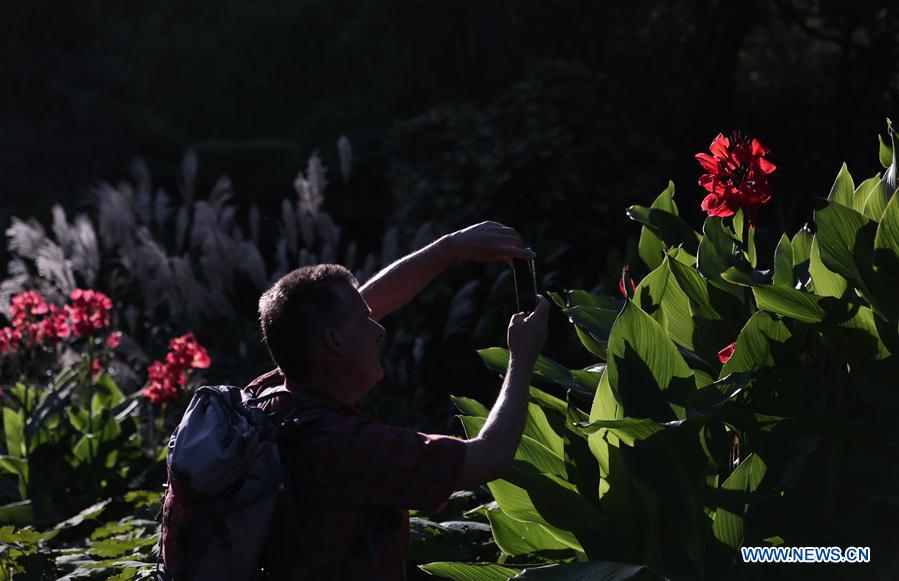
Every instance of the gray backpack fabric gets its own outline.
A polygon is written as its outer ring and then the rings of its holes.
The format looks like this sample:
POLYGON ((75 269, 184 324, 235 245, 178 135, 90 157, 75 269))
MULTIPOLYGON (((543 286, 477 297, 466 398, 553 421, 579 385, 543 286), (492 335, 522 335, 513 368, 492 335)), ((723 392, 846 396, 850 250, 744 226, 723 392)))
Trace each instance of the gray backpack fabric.
POLYGON ((295 505, 289 486, 289 476, 279 446, 280 440, 334 413, 329 410, 316 409, 297 414, 293 405, 287 406, 288 414, 270 415, 258 407, 263 401, 290 393, 281 391, 258 398, 237 386, 203 386, 196 391, 179 425, 170 438, 167 464, 168 482, 163 507, 161 549, 165 578, 177 580, 245 581, 259 578, 261 561, 275 510, 286 510, 296 523, 295 505))

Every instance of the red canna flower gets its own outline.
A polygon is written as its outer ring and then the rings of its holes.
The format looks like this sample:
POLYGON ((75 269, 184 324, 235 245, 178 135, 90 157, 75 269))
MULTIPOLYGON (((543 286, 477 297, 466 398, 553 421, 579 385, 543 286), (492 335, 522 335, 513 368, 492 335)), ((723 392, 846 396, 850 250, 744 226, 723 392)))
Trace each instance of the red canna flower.
POLYGON ((4 355, 10 352, 14 352, 18 350, 22 338, 21 331, 13 327, 0 328, 0 356, 4 355))
POLYGON ((725 364, 730 359, 734 352, 735 348, 735 343, 732 343, 726 347, 718 352, 718 356, 720 363, 725 364))
POLYGON ((61 341, 69 337, 71 332, 66 311, 54 305, 50 305, 49 310, 49 315, 40 321, 37 328, 37 343, 48 343, 51 347, 56 345, 61 341))
POLYGON ((148 369, 148 385, 141 391, 141 395, 148 399, 151 404, 158 405, 177 400, 186 383, 188 371, 193 368, 208 368, 211 362, 208 353, 196 340, 192 332, 170 340, 170 350, 163 361, 155 361, 148 369))
POLYGON ((48 313, 48 307, 42 294, 35 291, 27 291, 16 295, 12 298, 10 311, 12 319, 13 326, 20 329, 29 321, 34 321, 36 315, 42 315, 48 313))
POLYGON ((634 293, 635 283, 633 279, 629 274, 629 266, 624 266, 619 282, 619 286, 618 287, 621 294, 626 298, 632 297, 634 293))
POLYGON ((116 331, 109 334, 106 339, 106 343, 110 348, 115 349, 120 345, 122 334, 120 331, 116 331))
POLYGON ((66 305, 66 309, 72 318, 72 329, 77 336, 89 336, 110 325, 109 312, 112 307, 112 301, 102 292, 90 290, 74 289, 70 295, 71 305, 66 305))
POLYGON ((743 209, 752 224, 755 220, 758 208, 769 203, 771 199, 768 177, 776 169, 776 165, 763 158, 770 151, 757 140, 744 135, 738 131, 733 131, 729 138, 719 133, 710 146, 711 155, 704 153, 699 153, 694 156, 707 173, 700 177, 699 184, 709 193, 702 202, 701 207, 710 216, 728 217, 732 215, 739 209, 743 209))

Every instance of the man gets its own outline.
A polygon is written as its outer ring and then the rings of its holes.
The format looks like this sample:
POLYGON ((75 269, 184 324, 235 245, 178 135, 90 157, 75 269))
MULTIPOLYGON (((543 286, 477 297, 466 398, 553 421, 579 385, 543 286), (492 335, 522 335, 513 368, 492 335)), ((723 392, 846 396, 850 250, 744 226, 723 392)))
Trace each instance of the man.
POLYGON ((518 313, 511 318, 507 338, 511 355, 502 390, 479 436, 468 440, 421 433, 368 420, 355 405, 383 377, 379 344, 386 330, 377 322, 412 299, 441 272, 457 260, 508 261, 514 258, 534 258, 515 230, 494 222, 484 222, 448 235, 384 268, 360 288, 350 272, 338 265, 307 266, 287 274, 260 298, 259 311, 264 340, 278 368, 258 378, 247 387, 260 394, 286 389, 293 395, 273 405, 294 405, 301 409, 328 410, 324 419, 287 446, 299 526, 291 526, 287 517, 276 522, 269 546, 271 576, 276 579, 329 580, 404 580, 409 538, 407 509, 440 509, 453 490, 473 488, 499 477, 511 464, 525 424, 529 385, 534 365, 546 337, 548 302, 541 296, 534 313, 518 313))

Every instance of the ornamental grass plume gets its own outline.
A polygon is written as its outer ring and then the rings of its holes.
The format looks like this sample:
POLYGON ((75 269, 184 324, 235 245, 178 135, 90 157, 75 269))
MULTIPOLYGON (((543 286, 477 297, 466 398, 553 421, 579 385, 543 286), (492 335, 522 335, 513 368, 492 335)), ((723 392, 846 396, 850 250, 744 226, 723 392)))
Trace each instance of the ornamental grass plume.
POLYGON ((731 216, 741 209, 746 213, 751 224, 755 222, 758 208, 769 203, 771 199, 771 193, 767 178, 777 167, 763 157, 771 151, 755 139, 736 131, 733 131, 728 138, 719 133, 709 147, 711 154, 699 153, 694 156, 707 173, 700 176, 699 183, 709 194, 702 201, 701 207, 709 216, 726 217, 731 216))

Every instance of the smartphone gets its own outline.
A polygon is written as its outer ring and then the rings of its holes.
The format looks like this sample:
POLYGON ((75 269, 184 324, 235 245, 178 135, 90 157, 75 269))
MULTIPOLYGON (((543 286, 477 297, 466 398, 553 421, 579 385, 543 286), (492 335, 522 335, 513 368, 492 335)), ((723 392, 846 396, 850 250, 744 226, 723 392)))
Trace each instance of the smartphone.
POLYGON ((533 312, 536 307, 537 301, 536 277, 534 263, 533 259, 513 259, 512 263, 513 277, 515 285, 517 312, 533 312))

